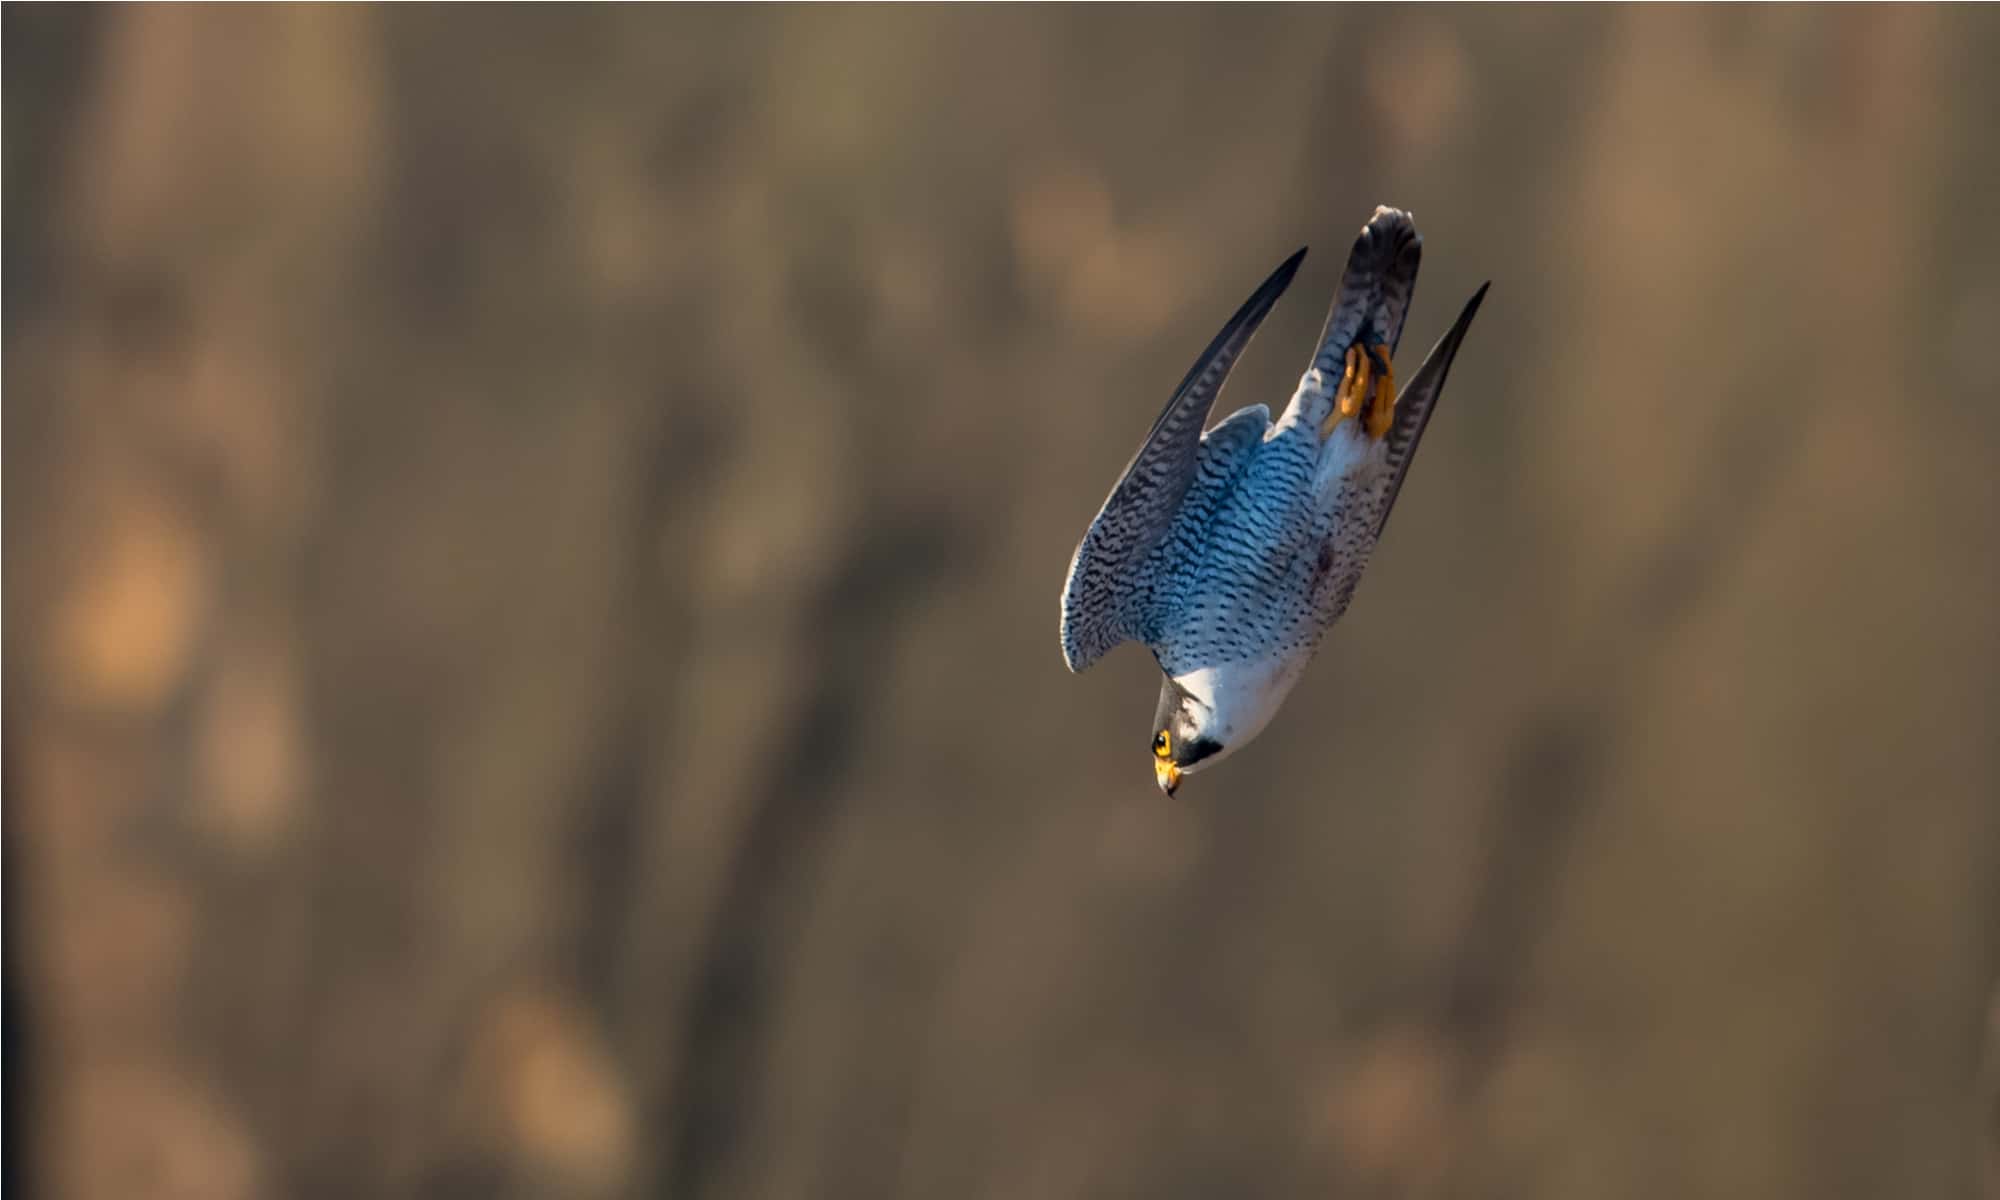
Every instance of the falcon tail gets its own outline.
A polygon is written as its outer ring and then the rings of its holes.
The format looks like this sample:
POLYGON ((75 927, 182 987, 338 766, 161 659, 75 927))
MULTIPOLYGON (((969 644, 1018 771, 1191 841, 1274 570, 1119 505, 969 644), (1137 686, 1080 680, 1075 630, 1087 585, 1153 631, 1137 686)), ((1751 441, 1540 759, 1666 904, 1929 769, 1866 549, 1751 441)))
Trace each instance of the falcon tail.
POLYGON ((1414 290, 1424 243, 1409 213, 1384 206, 1378 207, 1352 246, 1339 290, 1332 305, 1312 365, 1327 376, 1340 378, 1349 347, 1387 347, 1392 355, 1398 343, 1414 290))

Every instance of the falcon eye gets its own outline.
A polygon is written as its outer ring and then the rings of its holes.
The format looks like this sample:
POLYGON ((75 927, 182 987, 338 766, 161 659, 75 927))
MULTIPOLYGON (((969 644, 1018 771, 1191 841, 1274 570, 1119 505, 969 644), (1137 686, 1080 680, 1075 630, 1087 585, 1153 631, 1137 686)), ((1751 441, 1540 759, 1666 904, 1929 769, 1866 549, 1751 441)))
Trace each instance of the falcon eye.
POLYGON ((1168 757, 1170 750, 1169 734, 1163 730, 1155 735, 1153 742, 1153 752, 1157 757, 1164 758, 1168 757))

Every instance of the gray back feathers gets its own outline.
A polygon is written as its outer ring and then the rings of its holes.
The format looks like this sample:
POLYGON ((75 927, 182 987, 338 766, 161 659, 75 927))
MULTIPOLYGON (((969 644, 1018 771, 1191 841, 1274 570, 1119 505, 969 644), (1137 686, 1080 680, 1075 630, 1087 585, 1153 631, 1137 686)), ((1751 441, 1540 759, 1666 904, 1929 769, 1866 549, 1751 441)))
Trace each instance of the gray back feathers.
POLYGON ((1196 478, 1203 427, 1232 367, 1293 277, 1306 252, 1302 249, 1280 266, 1237 311, 1194 364, 1155 423, 1147 439, 1116 484, 1077 548, 1062 598, 1061 641, 1066 662, 1073 671, 1085 669, 1120 641, 1136 636, 1144 620, 1148 591, 1145 564, 1170 531, 1196 478))

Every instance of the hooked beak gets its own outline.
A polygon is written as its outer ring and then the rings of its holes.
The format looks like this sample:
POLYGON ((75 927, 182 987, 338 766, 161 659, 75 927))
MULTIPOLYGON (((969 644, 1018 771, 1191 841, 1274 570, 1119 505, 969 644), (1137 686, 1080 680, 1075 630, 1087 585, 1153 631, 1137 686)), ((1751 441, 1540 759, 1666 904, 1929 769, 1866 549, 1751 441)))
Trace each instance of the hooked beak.
POLYGON ((1180 768, 1166 758, 1155 758, 1154 762, 1156 782, 1164 794, 1170 797, 1174 794, 1180 783, 1182 773, 1180 768))

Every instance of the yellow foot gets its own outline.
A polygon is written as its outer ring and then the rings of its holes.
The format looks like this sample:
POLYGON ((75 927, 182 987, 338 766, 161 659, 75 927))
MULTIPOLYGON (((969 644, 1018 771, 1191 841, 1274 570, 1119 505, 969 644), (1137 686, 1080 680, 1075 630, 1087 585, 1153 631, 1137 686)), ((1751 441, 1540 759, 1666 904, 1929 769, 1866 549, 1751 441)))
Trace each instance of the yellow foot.
POLYGON ((1375 392, 1366 423, 1367 432, 1371 439, 1378 440, 1385 436, 1393 425, 1395 404, 1397 399, 1393 366, 1388 345, 1372 347, 1369 355, 1380 354, 1380 372, 1376 379, 1375 392))
POLYGON ((1379 440, 1391 428, 1396 397, 1393 368, 1388 345, 1366 348, 1350 346, 1345 355, 1343 377, 1336 393, 1334 409, 1322 426, 1321 438, 1327 438, 1344 418, 1363 418, 1368 437, 1379 440))

